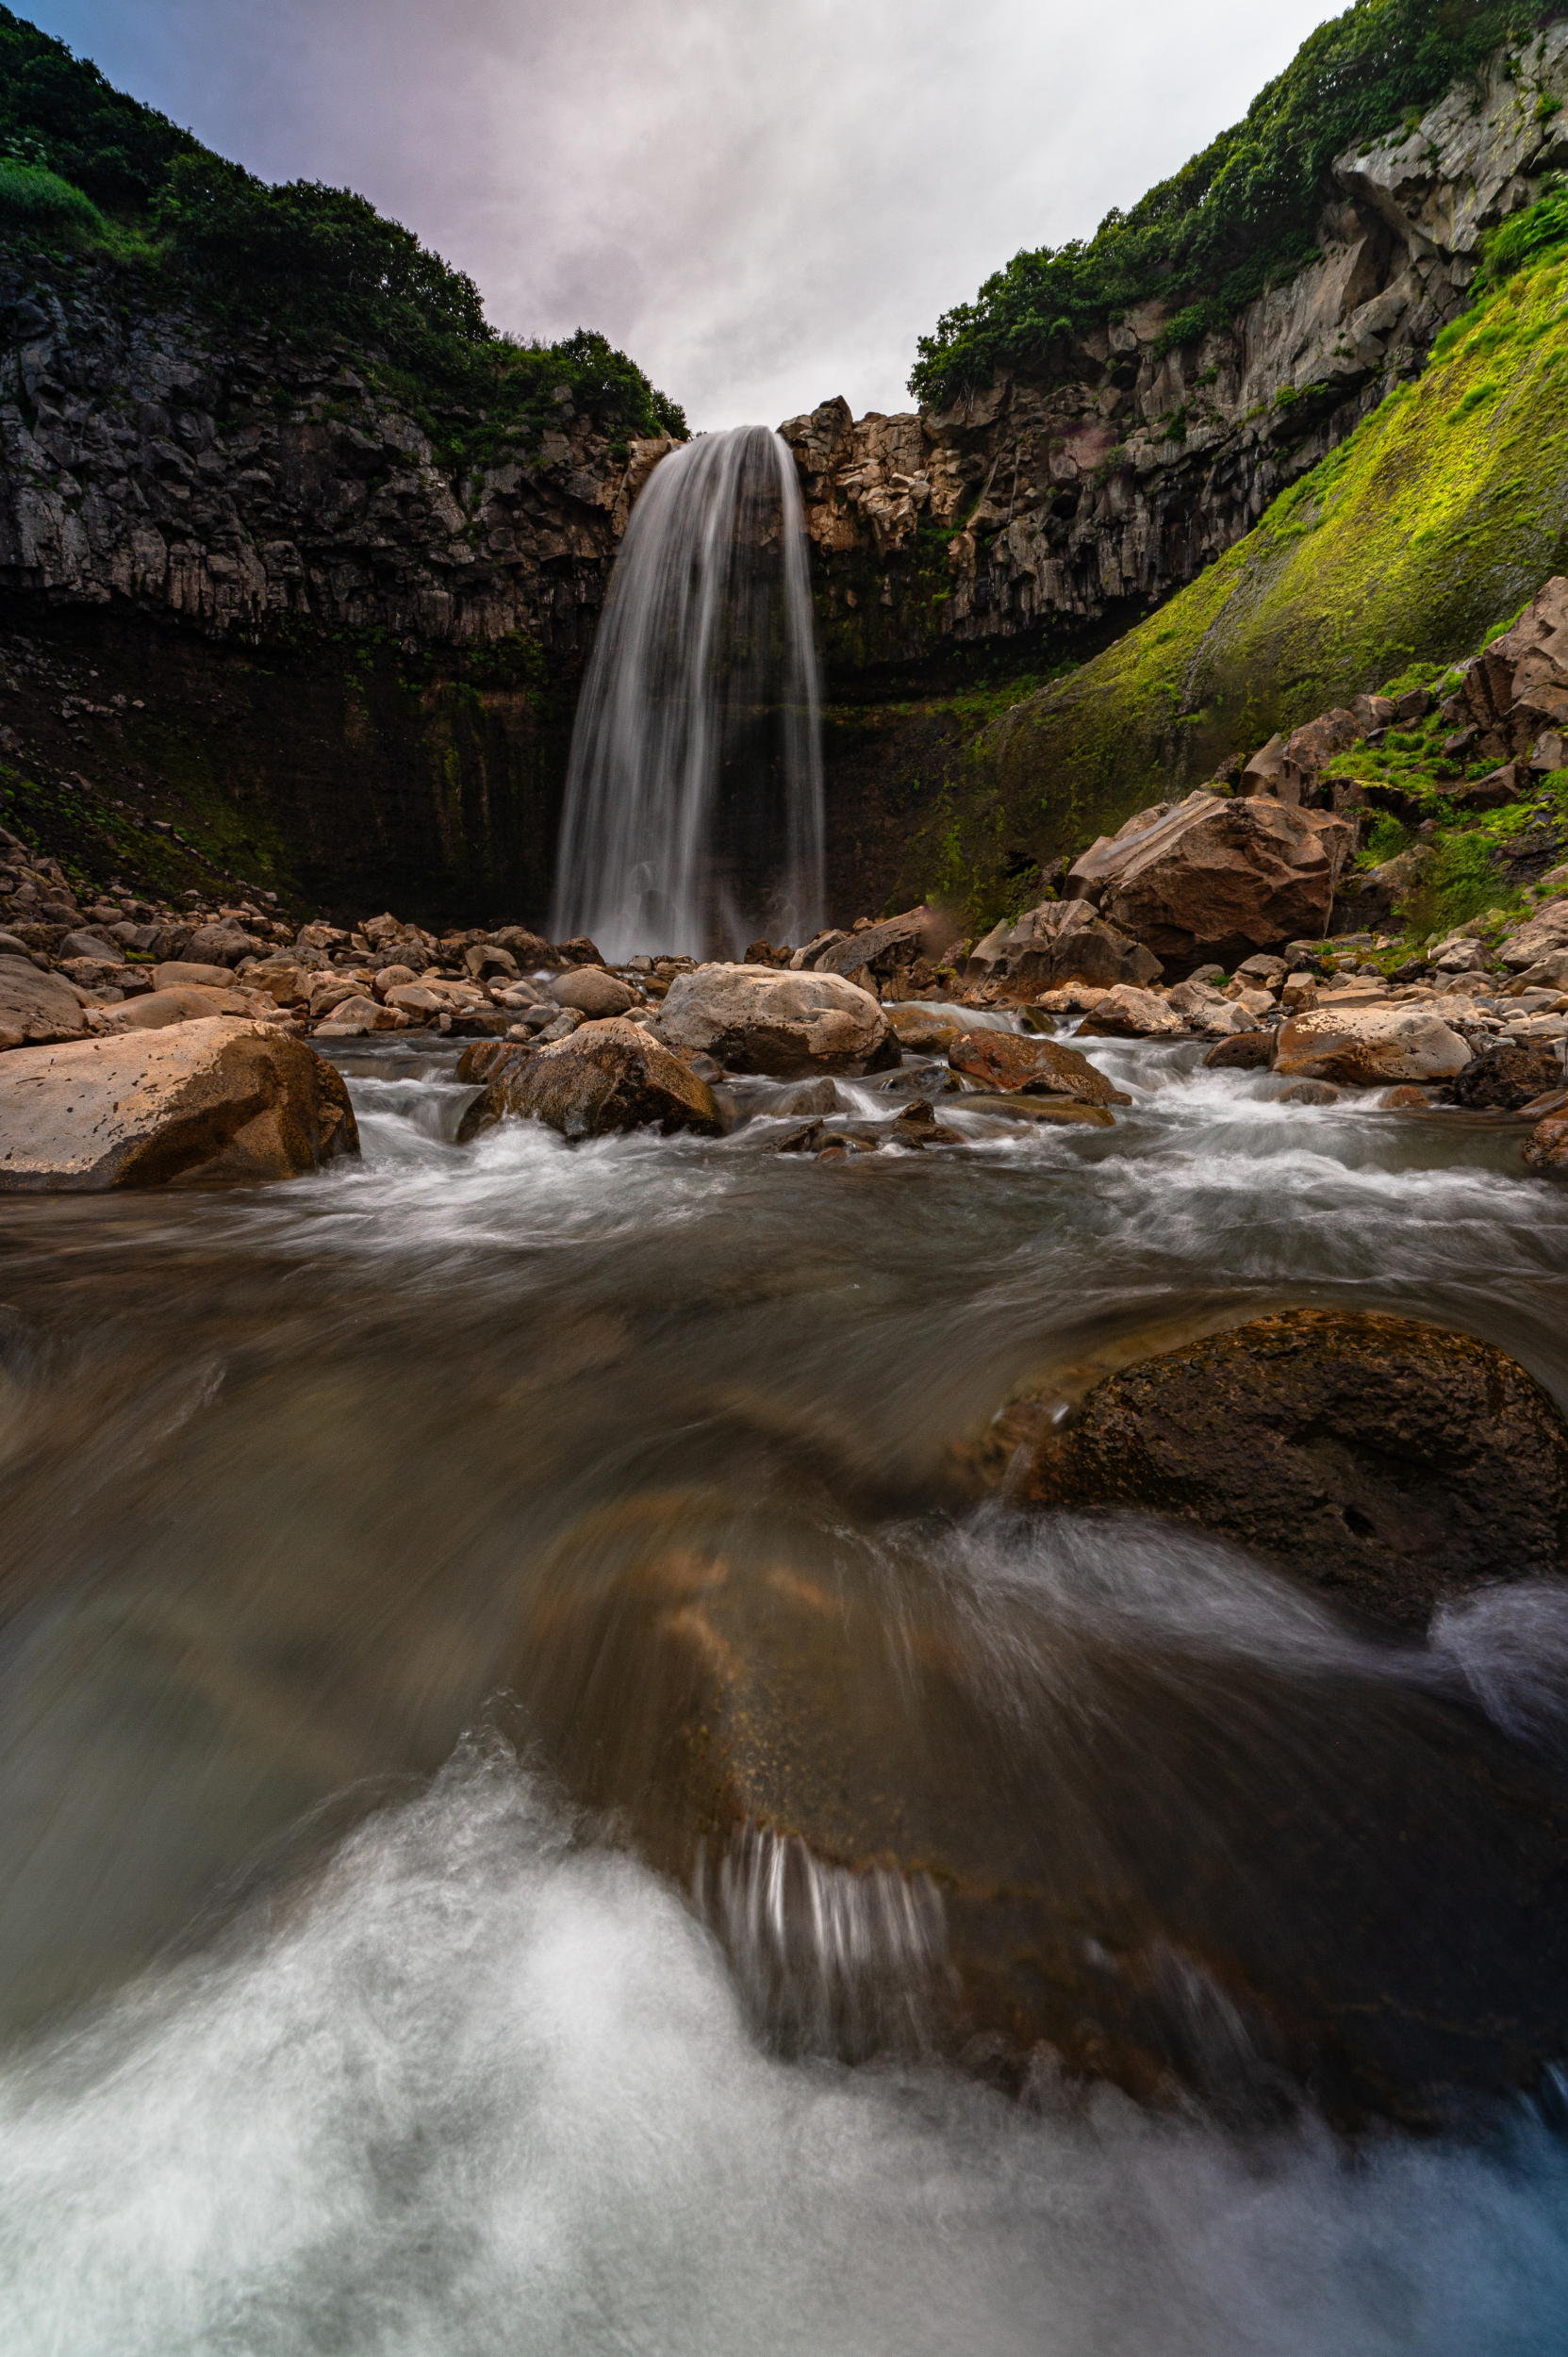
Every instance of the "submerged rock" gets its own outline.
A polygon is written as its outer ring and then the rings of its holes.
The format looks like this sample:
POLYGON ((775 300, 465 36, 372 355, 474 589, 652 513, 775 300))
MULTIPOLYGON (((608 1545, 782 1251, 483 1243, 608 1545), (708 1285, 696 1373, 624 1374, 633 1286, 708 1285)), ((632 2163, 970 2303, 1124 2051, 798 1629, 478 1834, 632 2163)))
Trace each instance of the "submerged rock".
POLYGON ((1278 1101, 1282 1103, 1319 1106, 1341 1102, 1341 1094, 1338 1089, 1324 1081, 1310 1080, 1296 1082, 1282 1092, 1278 1101))
POLYGON ((293 1176, 359 1149, 356 1127, 343 1079, 307 1045, 270 1025, 223 1016, 181 1023, 163 1030, 20 1051, 0 1061, 0 1192, 88 1191, 211 1180, 258 1180, 293 1176))
MULTIPOLYGON (((1156 2101, 1187 2086, 1242 2115, 1277 2114, 1304 2090, 1338 2122, 1378 2112, 1433 2121, 1458 2091, 1513 2093, 1560 2050, 1560 1977, 1568 1960, 1568 1805, 1559 1781, 1480 1722, 1387 1674, 1381 1659, 1312 1679, 1267 1648, 1206 1650, 1197 1620, 1174 1647, 1164 1622, 1140 1624, 1138 1582, 1149 1542, 1092 1558, 1082 1531, 1000 1584, 948 1557, 937 1579, 911 1536, 866 1556, 767 1505, 702 1489, 637 1496, 586 1515, 531 1573, 509 1679, 575 1798, 615 1816, 655 1866, 692 1886, 773 2042, 851 2056, 930 2044, 1021 2081, 1033 2054, 1156 2101)), ((1178 1537, 1157 1574, 1200 1576, 1205 1558, 1178 1537)), ((1226 1599, 1267 1613, 1266 1598, 1239 1586, 1226 1599)), ((1014 1545, 1001 1520, 978 1545, 1014 1545)))
POLYGON ((723 1126, 710 1088, 642 1026, 619 1017, 585 1023, 568 1037, 541 1046, 506 1046, 487 1071, 486 1094, 466 1113, 457 1136, 464 1143, 505 1116, 536 1117, 571 1141, 656 1125, 666 1135, 684 1129, 717 1136, 723 1126))
POLYGON ((986 1029, 959 1035, 949 1047, 949 1061, 952 1068, 1003 1095, 1025 1090, 1036 1094, 1060 1095, 1097 1105, 1130 1104, 1129 1095, 1116 1089, 1080 1051, 1048 1037, 986 1029))
POLYGON ((1384 1314, 1301 1309, 1263 1318, 1121 1371, 1090 1393, 1076 1424, 1040 1448, 1026 1486, 1037 1502, 1058 1506, 1119 1505, 1189 1519, 1385 1620, 1423 1623, 1436 1602, 1491 1581, 1556 1572, 1568 1554, 1568 1426, 1545 1391, 1507 1354, 1471 1336, 1384 1314))
POLYGON ((715 964, 677 977, 666 997, 658 1024, 659 1035, 668 1046, 709 1053, 733 1071, 797 1078, 822 1071, 859 1074, 895 1063, 900 1049, 879 1003, 868 992, 837 975, 715 964))

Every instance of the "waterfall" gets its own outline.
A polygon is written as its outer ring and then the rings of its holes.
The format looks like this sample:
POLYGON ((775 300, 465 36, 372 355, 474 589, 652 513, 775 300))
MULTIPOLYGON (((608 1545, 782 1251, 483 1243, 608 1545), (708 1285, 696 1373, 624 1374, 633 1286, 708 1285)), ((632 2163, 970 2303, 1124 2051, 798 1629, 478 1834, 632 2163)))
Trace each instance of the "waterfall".
POLYGON ((805 537, 794 461, 781 436, 751 425, 697 438, 662 460, 636 503, 618 559, 574 728, 551 929, 558 940, 586 931, 611 959, 644 951, 735 956, 757 931, 778 939, 806 939, 822 922, 823 818, 818 694, 805 537))

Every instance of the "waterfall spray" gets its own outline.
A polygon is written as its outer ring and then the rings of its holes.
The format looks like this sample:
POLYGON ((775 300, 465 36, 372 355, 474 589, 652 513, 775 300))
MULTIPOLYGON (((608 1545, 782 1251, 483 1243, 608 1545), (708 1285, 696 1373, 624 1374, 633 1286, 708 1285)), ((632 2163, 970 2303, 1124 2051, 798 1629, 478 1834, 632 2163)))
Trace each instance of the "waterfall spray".
POLYGON ((552 923, 556 939, 586 932, 613 959, 645 950, 699 956, 738 953, 751 931, 801 940, 821 925, 823 838, 819 705, 805 537, 793 456, 778 434, 755 425, 699 438, 661 461, 636 504, 618 559, 574 728, 552 923))

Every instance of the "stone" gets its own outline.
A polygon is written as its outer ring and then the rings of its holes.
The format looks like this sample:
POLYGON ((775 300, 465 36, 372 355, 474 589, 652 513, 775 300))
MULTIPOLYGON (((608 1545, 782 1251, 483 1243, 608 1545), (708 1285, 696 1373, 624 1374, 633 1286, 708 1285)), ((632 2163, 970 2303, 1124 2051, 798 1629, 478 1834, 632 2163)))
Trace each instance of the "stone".
POLYGON ((100 964, 118 966, 125 964, 124 950, 120 944, 108 938, 106 933, 95 931, 79 930, 68 933, 58 945, 55 954, 58 961, 91 960, 100 964))
POLYGON ((37 1045, 80 1038, 87 1030, 82 1003, 69 983, 36 967, 25 954, 15 956, 0 953, 0 1050, 15 1050, 37 1045))
POLYGON ((1504 964, 1517 972, 1527 969, 1568 949, 1568 893, 1561 893, 1537 907, 1525 921, 1502 940, 1496 954, 1504 964))
POLYGON ((718 1136, 723 1126, 710 1089, 643 1026, 615 1017, 585 1023, 567 1038, 542 1047, 510 1049, 487 1083, 485 1096, 465 1116, 459 1135, 468 1139, 504 1116, 536 1118, 570 1141, 656 1125, 666 1136, 679 1129, 718 1136))
POLYGON ((495 946, 510 952, 520 969, 538 970, 560 963, 555 951, 540 937, 520 927, 502 927, 489 937, 495 946))
POLYGON ((1323 936, 1338 878, 1355 849, 1355 832, 1348 820, 1332 814, 1291 807, 1263 796, 1229 800, 1199 790, 1141 830, 1098 845, 1074 864, 1069 880, 1081 896, 1097 899, 1101 915, 1164 960, 1188 963, 1213 957, 1229 967, 1252 953, 1297 936, 1323 936))
POLYGON ((1510 1112, 1524 1107, 1547 1091, 1562 1085, 1563 1063, 1549 1046, 1533 1044, 1492 1047, 1468 1062, 1451 1083, 1454 1101, 1469 1110, 1510 1112))
POLYGON ((1078 1036, 1131 1037, 1169 1037, 1181 1035, 1187 1028, 1181 1016, 1164 1000, 1147 991, 1121 984, 1105 993, 1081 1023, 1078 1036))
POLYGON ((244 958, 261 952, 265 947, 253 939, 232 921, 221 921, 202 926, 193 932, 186 949, 190 961, 232 967, 244 958))
POLYGON ((1131 1103, 1131 1097, 1117 1089, 1077 1050, 1048 1037, 986 1029, 959 1035, 948 1049, 950 1067, 999 1094, 1024 1092, 1069 1096, 1083 1102, 1101 1105, 1131 1103))
POLYGON ((571 1008, 590 1018, 622 1015, 638 1003, 636 993, 627 984, 600 967, 585 966, 560 976, 547 986, 547 996, 557 1007, 571 1008))
POLYGON ((368 996, 353 996, 336 1004, 317 1028, 318 1037, 350 1037, 405 1028, 408 1018, 393 1006, 385 1006, 368 996))
MULTIPOLYGON (((495 1077, 498 1072, 514 1063, 517 1042, 496 1040, 475 1041, 462 1051, 455 1067, 455 1080, 465 1083, 484 1083, 495 1077)), ((530 1044, 526 1052, 534 1052, 530 1044)))
POLYGON ((1203 1060, 1205 1067, 1225 1070, 1245 1070, 1266 1069, 1272 1061, 1274 1044, 1271 1035, 1261 1030, 1223 1039, 1209 1051, 1203 1060))
POLYGON ((395 986, 385 992, 383 1003, 409 1016, 411 1022, 423 1022, 439 1015, 445 1009, 446 1002, 431 989, 415 981, 395 986))
POLYGON ((86 1192, 213 1180, 250 1181, 297 1175, 360 1149, 354 1115, 342 1078, 304 1042, 251 1020, 211 1016, 163 1030, 20 1051, 0 1061, 0 1192, 86 1192))
POLYGON ((1269 1315, 1120 1371, 1090 1393, 1073 1427, 1041 1444, 1026 1487, 1036 1502, 1062 1507, 1117 1506, 1189 1519, 1385 1620, 1422 1624, 1437 1603, 1491 1582, 1550 1574, 1561 1569, 1568 1541, 1568 1427, 1544 1390, 1508 1354, 1471 1336, 1380 1313, 1306 1309, 1269 1315))
MULTIPOLYGON (((398 987, 416 984, 418 977, 414 969, 404 964, 394 964, 377 967, 373 979, 372 986, 375 996, 384 1000, 398 987)), ((265 966, 253 969, 252 980, 258 981, 267 969, 265 966)))
POLYGON ((940 1123, 930 1101, 916 1100, 902 1111, 892 1125, 891 1142, 900 1146, 923 1147, 943 1145, 956 1146, 967 1143, 964 1133, 940 1123))
POLYGON ((1309 1080, 1297 1082, 1283 1091, 1277 1101, 1283 1103, 1319 1106, 1341 1102, 1340 1091, 1326 1082, 1309 1080))
POLYGON ((1510 762, 1479 780, 1456 784, 1446 788, 1446 798, 1458 810, 1476 811, 1498 808, 1519 799, 1531 786, 1528 773, 1524 765, 1510 762))
POLYGON ((134 998, 114 1009, 107 1021, 114 1031, 157 1030, 186 1021, 209 1019, 221 1015, 238 1015, 255 1019, 255 1010, 244 997, 232 989, 184 987, 158 989, 134 998))
POLYGON ((960 1035, 965 1027, 950 1015, 930 1013, 919 1007, 896 1005, 886 1010, 886 1020, 902 1049, 915 1054, 945 1052, 952 1041, 960 1035))
POLYGON ((794 1078, 822 1071, 858 1074, 896 1063, 900 1047, 878 1001, 859 986, 832 974, 711 964, 676 977, 665 999, 657 1028, 666 1045, 710 1053, 731 1070, 794 1078))
POLYGON ((180 960, 158 963, 153 969, 154 988, 159 991, 189 986, 200 987, 206 986, 227 990, 233 986, 233 973, 226 965, 180 960))
POLYGON ((1528 1168, 1543 1175, 1557 1178, 1568 1178, 1568 1117, 1560 1114, 1540 1120, 1525 1142, 1522 1149, 1524 1162, 1528 1168))
POLYGON ((923 905, 904 914, 842 935, 805 962, 813 971, 849 975, 894 948, 919 943, 932 927, 931 914, 923 905))
POLYGON ((1424 1112, 1430 1109, 1431 1097, 1427 1091, 1413 1084, 1402 1084, 1389 1090, 1378 1100, 1379 1109, 1413 1112, 1424 1112))
POLYGON ((1286 1013, 1306 1011, 1315 1004, 1317 993, 1316 976, 1298 971, 1288 974, 1281 987, 1279 1004, 1286 1013))
POLYGON ((1360 1085, 1403 1080, 1454 1080, 1471 1058, 1466 1042, 1435 1014, 1419 1008, 1380 1007, 1316 1009, 1289 1015, 1277 1035, 1271 1067, 1279 1074, 1360 1085))
POLYGON ((765 1110, 771 1114, 797 1118, 804 1116, 823 1117, 836 1113, 847 1113, 852 1110, 851 1104, 830 1077, 795 1083, 765 1110))
POLYGON ((1109 987, 1124 982, 1142 986, 1158 980, 1163 971, 1159 959, 1144 945, 1098 915, 1086 898, 1043 902, 1013 924, 1004 920, 976 945, 964 967, 966 978, 1011 982, 1037 993, 1043 985, 1055 990, 1077 982, 1109 987))
POLYGON ((1266 987, 1282 983, 1289 970, 1288 964, 1284 958, 1269 953, 1257 953, 1243 962, 1236 969, 1236 978, 1255 987, 1266 987))
MULTIPOLYGON (((976 1113, 1017 1121, 1066 1126, 1114 1128, 1114 1117, 1106 1106, 1087 1103, 1065 1096, 1034 1096, 1017 1092, 999 1095, 967 1092, 950 1110, 976 1113)), ((1127 1103, 1131 1100, 1118 1094, 1113 1101, 1127 1103)))

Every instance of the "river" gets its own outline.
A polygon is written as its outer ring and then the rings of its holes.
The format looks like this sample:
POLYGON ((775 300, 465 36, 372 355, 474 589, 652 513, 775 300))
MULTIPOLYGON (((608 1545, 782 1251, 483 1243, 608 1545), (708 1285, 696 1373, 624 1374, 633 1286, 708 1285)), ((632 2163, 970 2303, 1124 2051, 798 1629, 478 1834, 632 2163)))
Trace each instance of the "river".
MULTIPOLYGON (((573 1146, 513 1123, 458 1149, 455 1048, 404 1042, 339 1050, 362 1124, 363 1163, 266 1191, 9 1201, 0 1253, 0 1460, 6 1540, 0 1708, 0 2314, 17 2357, 352 2350, 399 2356, 967 2350, 1074 2357, 1538 2352, 1568 2348, 1568 2152, 1552 2077, 1464 2134, 1332 2134, 1308 2102, 1265 2118, 1191 2096, 1153 2106, 1044 2069, 1009 2090, 910 2035, 848 2065, 800 2006, 782 2036, 767 1970, 738 1924, 641 1862, 560 1771, 592 1697, 541 1689, 540 1621, 607 1509, 712 1516, 861 1600, 891 1591, 965 1618, 1002 1706, 1048 1722, 1066 1795, 1089 1703, 1052 1671, 1070 1641, 1109 1695, 1110 1663, 1148 1681, 1172 1658, 1250 1777, 1357 1774, 1341 1739, 1386 1692, 1471 1710, 1535 1763, 1560 1760, 1568 1615, 1550 1582, 1447 1616, 1428 1643, 1378 1644, 1233 1551, 1137 1521, 1030 1517, 964 1492, 953 1450, 1030 1374, 1067 1401, 1117 1359, 1281 1301, 1395 1308, 1496 1340, 1568 1402, 1568 1193, 1521 1174, 1516 1132, 1276 1101, 1279 1082, 1201 1068, 1197 1047, 1094 1042, 1092 1059, 1134 1098, 1109 1131, 1012 1126, 956 1148, 826 1162, 780 1155, 770 1083, 739 1085, 746 1124, 717 1143, 641 1135, 573 1146)), ((1075 1803, 1124 1863, 1175 1773, 1157 1713, 1117 1736, 1127 1772, 1075 1803)), ((1245 1795, 1184 1786, 1197 1839, 1234 1845, 1245 1795)), ((1391 1888, 1413 1943, 1458 1937, 1440 1891, 1391 1888)))

